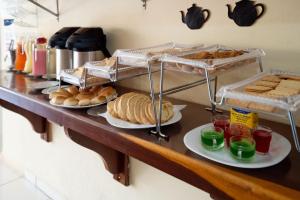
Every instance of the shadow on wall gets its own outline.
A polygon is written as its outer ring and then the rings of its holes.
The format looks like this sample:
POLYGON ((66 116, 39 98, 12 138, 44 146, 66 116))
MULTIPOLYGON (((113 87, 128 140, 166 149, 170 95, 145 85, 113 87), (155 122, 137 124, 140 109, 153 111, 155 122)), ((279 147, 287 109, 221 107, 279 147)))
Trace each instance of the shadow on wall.
POLYGON ((269 59, 264 59, 263 62, 265 69, 276 69, 289 71, 293 72, 298 73, 300 72, 300 55, 299 51, 287 50, 275 50, 265 49, 267 55, 265 56, 269 59))
POLYGON ((118 28, 115 28, 111 29, 105 30, 107 38, 107 47, 110 51, 112 55, 116 49, 124 48, 130 46, 131 48, 132 40, 124 40, 124 38, 136 37, 138 35, 134 32, 131 32, 127 30, 118 28), (122 44, 122 46, 119 45, 122 44))

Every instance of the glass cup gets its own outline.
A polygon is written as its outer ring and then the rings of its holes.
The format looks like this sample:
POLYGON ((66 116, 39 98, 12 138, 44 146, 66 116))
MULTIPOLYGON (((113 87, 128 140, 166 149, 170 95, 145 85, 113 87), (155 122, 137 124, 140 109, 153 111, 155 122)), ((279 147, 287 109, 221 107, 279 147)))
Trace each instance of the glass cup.
POLYGON ((253 138, 245 136, 241 136, 232 136, 230 139, 230 150, 232 157, 240 161, 249 161, 254 157, 256 150, 256 144, 253 138))
POLYGON ((227 147, 230 147, 230 138, 233 136, 242 136, 251 137, 251 130, 246 126, 242 124, 238 123, 234 123, 232 124, 228 127, 226 128, 225 132, 225 136, 227 147))
POLYGON ((224 137, 226 141, 228 147, 229 143, 230 134, 229 130, 230 124, 230 120, 229 116, 225 115, 215 115, 212 117, 212 121, 213 123, 215 128, 219 128, 223 129, 224 133, 224 137), (228 140, 228 144, 227 142, 228 140))
POLYGON ((272 129, 268 127, 264 126, 259 126, 253 133, 253 137, 256 143, 256 151, 259 153, 263 154, 267 154, 269 151, 271 141, 272 137, 272 129))
POLYGON ((212 117, 212 121, 213 123, 215 128, 222 128, 224 132, 230 125, 230 120, 229 116, 225 115, 215 115, 212 117))
POLYGON ((204 147, 208 150, 213 151, 219 150, 219 149, 223 148, 224 144, 224 133, 223 129, 216 127, 218 128, 212 127, 208 127, 201 130, 201 142, 204 147))

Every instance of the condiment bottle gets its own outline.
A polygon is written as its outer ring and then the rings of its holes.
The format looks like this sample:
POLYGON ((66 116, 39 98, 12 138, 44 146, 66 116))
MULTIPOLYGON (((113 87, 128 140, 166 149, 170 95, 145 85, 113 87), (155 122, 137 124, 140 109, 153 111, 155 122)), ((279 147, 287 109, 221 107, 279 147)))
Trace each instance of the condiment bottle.
POLYGON ((22 39, 20 39, 17 43, 16 52, 15 69, 18 71, 23 71, 25 66, 26 59, 26 55, 24 49, 24 43, 22 39))
POLYGON ((32 75, 35 76, 41 76, 46 74, 46 50, 46 45, 47 39, 43 37, 40 37, 36 39, 33 50, 33 64, 32 75))

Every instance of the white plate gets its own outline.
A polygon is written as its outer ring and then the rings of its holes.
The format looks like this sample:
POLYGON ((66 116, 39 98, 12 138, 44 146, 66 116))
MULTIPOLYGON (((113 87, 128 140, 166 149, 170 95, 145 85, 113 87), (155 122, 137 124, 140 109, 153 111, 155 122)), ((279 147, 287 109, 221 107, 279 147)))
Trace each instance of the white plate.
POLYGON ((269 153, 265 155, 257 154, 255 156, 251 162, 242 162, 238 161, 231 157, 229 149, 226 147, 218 151, 209 151, 204 148, 201 143, 200 135, 202 129, 209 126, 213 126, 213 124, 207 124, 196 128, 190 131, 185 135, 184 139, 184 143, 188 149, 199 155, 211 160, 227 165, 240 168, 263 168, 275 165, 282 161, 289 153, 291 150, 291 144, 286 138, 275 132, 272 133, 272 139, 270 147, 269 153))
POLYGON ((79 109, 90 108, 106 104, 108 102, 115 99, 115 97, 116 99, 118 95, 116 94, 112 96, 107 98, 107 100, 105 102, 97 104, 93 104, 85 106, 81 106, 77 105, 75 106, 59 105, 55 104, 50 101, 48 102, 52 105, 58 107, 66 108, 75 109, 79 109))
MULTIPOLYGON (((48 95, 53 92, 57 90, 59 87, 60 86, 53 86, 55 87, 46 88, 41 91, 42 94, 44 94, 48 95)), ((61 88, 66 88, 70 86, 71 85, 63 85, 65 86, 61 86, 61 88)))
POLYGON ((36 90, 43 89, 55 86, 56 86, 60 83, 57 81, 41 81, 43 82, 38 82, 29 84, 28 87, 29 89, 36 90))
MULTIPOLYGON (((107 122, 111 125, 119 128, 128 129, 144 129, 151 128, 155 127, 155 125, 147 124, 137 124, 126 121, 116 118, 112 116, 107 112, 106 113, 98 114, 101 116, 106 118, 107 122)), ((174 105, 174 116, 167 122, 162 124, 161 126, 164 126, 176 123, 181 120, 182 116, 181 112, 180 111, 185 108, 185 105, 174 105)))

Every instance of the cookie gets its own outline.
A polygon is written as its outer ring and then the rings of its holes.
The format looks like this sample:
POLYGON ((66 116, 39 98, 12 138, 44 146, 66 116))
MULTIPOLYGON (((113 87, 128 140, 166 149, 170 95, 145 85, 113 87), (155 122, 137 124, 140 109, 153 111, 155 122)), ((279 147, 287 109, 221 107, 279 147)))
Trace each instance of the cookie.
POLYGON ((250 92, 254 92, 261 93, 266 92, 272 90, 272 89, 271 87, 261 86, 253 85, 249 85, 245 87, 245 91, 250 92))
POLYGON ((279 84, 275 82, 265 81, 261 81, 263 80, 259 81, 258 81, 254 83, 256 86, 263 86, 267 87, 274 88, 279 84))
POLYGON ((273 82, 278 83, 282 80, 278 77, 279 76, 274 75, 269 75, 264 77, 260 80, 265 81, 273 82))

